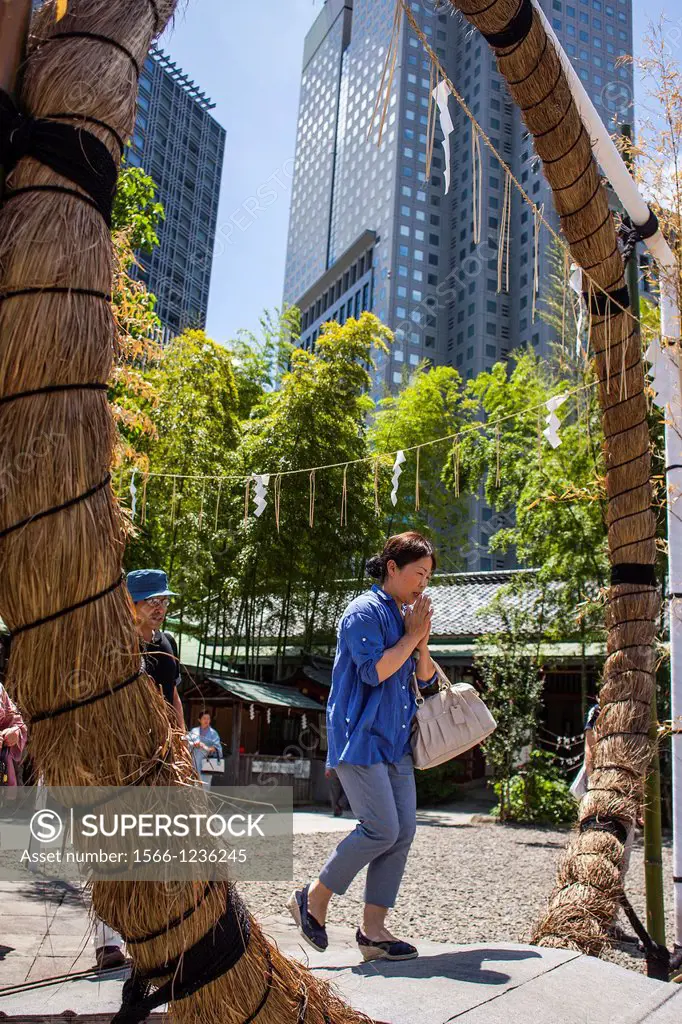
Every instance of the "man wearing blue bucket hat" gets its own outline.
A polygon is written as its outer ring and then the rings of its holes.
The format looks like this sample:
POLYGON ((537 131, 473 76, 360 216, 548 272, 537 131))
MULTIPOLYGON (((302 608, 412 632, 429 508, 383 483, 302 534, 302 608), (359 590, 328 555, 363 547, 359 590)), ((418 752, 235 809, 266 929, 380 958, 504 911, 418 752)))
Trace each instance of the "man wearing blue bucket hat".
POLYGON ((126 579, 127 586, 135 606, 137 628, 140 636, 146 671, 158 685, 165 699, 174 709, 178 724, 184 735, 187 731, 183 711, 177 688, 180 677, 178 651, 174 636, 162 630, 170 598, 178 595, 170 590, 166 573, 158 569, 142 569, 129 572, 126 579))

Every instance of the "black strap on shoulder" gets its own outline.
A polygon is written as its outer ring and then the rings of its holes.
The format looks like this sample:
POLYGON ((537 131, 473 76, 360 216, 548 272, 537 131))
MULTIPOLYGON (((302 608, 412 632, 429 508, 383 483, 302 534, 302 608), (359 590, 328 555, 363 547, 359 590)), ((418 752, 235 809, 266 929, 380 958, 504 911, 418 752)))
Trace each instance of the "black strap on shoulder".
POLYGON ((523 41, 529 33, 532 24, 533 10, 531 0, 521 0, 518 9, 506 27, 497 33, 481 33, 493 48, 500 49, 516 45, 523 41))
POLYGON ((619 563, 611 567, 611 586, 617 586, 622 584, 647 585, 652 587, 656 587, 657 583, 655 566, 651 564, 629 563, 619 563))
POLYGON ((116 164, 105 144, 93 134, 85 129, 43 118, 35 118, 19 109, 6 91, 0 89, 0 164, 6 173, 10 172, 23 157, 31 157, 82 188, 92 198, 107 224, 111 225, 112 210, 117 174, 116 164))
MULTIPOLYGON (((179 956, 145 972, 135 971, 124 987, 122 1005, 111 1024, 142 1024, 153 1009, 165 1003, 184 999, 231 970, 246 952, 250 939, 250 922, 245 905, 232 886, 226 886, 226 907, 224 913, 196 943, 179 956), (150 994, 150 983, 155 979, 171 975, 170 979, 150 994)), ((274 969, 270 956, 266 953, 268 962, 266 990, 258 1008, 247 1020, 251 1022, 264 1006, 272 986, 274 969)))

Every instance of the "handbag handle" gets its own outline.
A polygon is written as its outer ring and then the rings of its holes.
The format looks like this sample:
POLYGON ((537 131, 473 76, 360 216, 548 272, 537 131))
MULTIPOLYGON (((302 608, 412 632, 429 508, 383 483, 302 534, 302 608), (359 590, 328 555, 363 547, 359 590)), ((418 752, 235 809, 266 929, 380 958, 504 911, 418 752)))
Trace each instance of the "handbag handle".
MULTIPOLYGON (((440 665, 432 658, 432 662, 435 668, 440 691, 446 690, 450 689, 451 683, 440 665)), ((425 700, 421 693, 418 682, 416 672, 412 672, 412 685, 415 698, 418 708, 424 704, 425 700)))

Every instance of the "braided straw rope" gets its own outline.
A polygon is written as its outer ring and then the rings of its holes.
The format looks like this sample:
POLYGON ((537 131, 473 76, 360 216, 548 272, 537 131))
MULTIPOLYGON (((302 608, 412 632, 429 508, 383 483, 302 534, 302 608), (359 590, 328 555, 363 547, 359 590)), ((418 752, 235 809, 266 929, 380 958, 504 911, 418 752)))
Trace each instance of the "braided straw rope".
MULTIPOLYGON (((597 288, 610 292, 624 285, 624 266, 618 248, 615 227, 587 133, 582 123, 557 54, 534 8, 530 30, 523 42, 495 50, 498 66, 535 142, 574 261, 589 273, 597 288)), ((628 833, 634 827, 651 750, 647 736, 655 675, 655 641, 661 596, 655 585, 628 583, 610 587, 606 609, 607 655, 601 692, 602 711, 596 729, 595 769, 579 811, 579 822, 596 817, 616 819, 628 833)), ((654 566, 656 521, 651 502, 649 435, 640 340, 635 320, 614 308, 615 317, 593 314, 591 335, 599 385, 605 441, 608 543, 612 566, 627 563, 654 566)), ((622 888, 625 848, 619 837, 599 829, 575 833, 560 867, 556 886, 544 916, 535 926, 533 939, 541 945, 570 947, 598 956, 606 946, 605 930, 615 915, 622 888)), ((504 31, 520 7, 519 0, 448 0, 474 25, 487 35, 504 31)))
MULTIPOLYGON (((115 428, 104 391, 94 387, 38 393, 0 406, 0 531, 41 511, 65 507, 6 535, 1 541, 0 613, 14 634, 7 684, 28 717, 38 717, 31 730, 31 752, 36 769, 47 785, 193 785, 196 778, 184 742, 170 731, 165 702, 147 676, 139 673, 140 655, 130 600, 119 579, 126 536, 124 520, 109 486, 98 487, 86 500, 68 503, 106 478, 112 461, 115 428), (107 691, 108 696, 53 718, 41 714, 107 691)), ((24 191, 0 208, 0 291, 32 289, 0 304, 0 397, 55 385, 106 383, 111 375, 115 333, 110 304, 101 298, 112 286, 112 248, 105 221, 91 203, 78 199, 72 183, 31 158, 23 158, 7 179, 9 189, 57 185, 72 192, 24 191)), ((38 117, 55 111, 84 117, 118 163, 121 155, 117 139, 130 136, 135 116, 138 72, 153 38, 172 16, 175 0, 69 0, 67 14, 57 22, 53 0, 36 14, 19 96, 25 110, 38 117)), ((291 1021, 312 1024, 365 1022, 301 965, 283 957, 252 921, 249 948, 228 973, 170 1007, 173 1020, 209 1024, 238 1024, 254 1014, 267 991, 257 1024, 291 1021), (268 987, 268 960, 272 965, 272 984, 268 987)), ((99 917, 131 940, 130 950, 135 964, 144 970, 167 962, 207 934, 226 907, 224 884, 205 892, 204 883, 95 882, 92 907, 99 917), (169 924, 194 909, 180 925, 169 924)))

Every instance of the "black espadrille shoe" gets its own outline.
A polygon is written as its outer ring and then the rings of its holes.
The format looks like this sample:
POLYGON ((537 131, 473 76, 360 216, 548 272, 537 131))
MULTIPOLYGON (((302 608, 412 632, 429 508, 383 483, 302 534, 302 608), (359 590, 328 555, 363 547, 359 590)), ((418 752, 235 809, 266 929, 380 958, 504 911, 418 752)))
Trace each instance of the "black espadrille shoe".
POLYGON ((369 940, 359 928, 356 932, 356 941, 362 955, 365 960, 385 959, 395 961, 412 959, 418 957, 418 950, 412 945, 401 940, 379 941, 369 940))
POLYGON ((287 907, 292 915, 301 935, 310 946, 320 953, 326 951, 328 944, 328 938, 325 927, 318 922, 308 911, 308 895, 309 885, 305 885, 301 890, 295 890, 287 903, 287 907))

